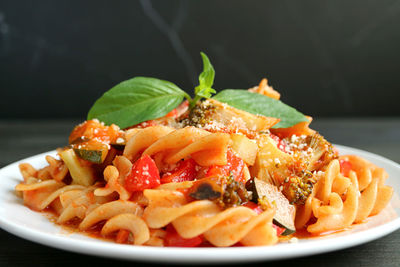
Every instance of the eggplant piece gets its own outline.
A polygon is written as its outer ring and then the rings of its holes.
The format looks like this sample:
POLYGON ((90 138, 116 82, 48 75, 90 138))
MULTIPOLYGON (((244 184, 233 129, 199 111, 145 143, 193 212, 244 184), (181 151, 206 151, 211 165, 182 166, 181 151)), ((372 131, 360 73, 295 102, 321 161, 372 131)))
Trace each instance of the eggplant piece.
POLYGON ((266 201, 275 206, 276 210, 273 221, 274 224, 285 229, 282 235, 288 235, 292 234, 296 231, 294 223, 295 217, 295 207, 289 203, 288 199, 273 185, 256 178, 251 178, 246 184, 246 188, 253 193, 252 197, 252 201, 262 204, 264 204, 259 202, 266 201))
POLYGON ((213 178, 205 178, 195 182, 191 189, 190 188, 189 196, 197 200, 215 200, 221 197, 223 189, 222 188, 213 178))
POLYGON ((227 208, 241 205, 243 203, 248 202, 250 198, 250 194, 246 189, 244 184, 233 179, 233 175, 228 177, 219 178, 215 177, 205 178, 195 181, 193 185, 189 190, 188 195, 192 198, 198 200, 210 200, 217 204, 220 208, 225 209, 227 208))
POLYGON ((218 198, 221 197, 221 192, 214 190, 213 186, 207 183, 203 183, 197 187, 196 190, 190 193, 189 196, 195 199, 200 200, 208 199, 209 200, 213 200, 218 198))
POLYGON ((125 145, 127 144, 120 144, 112 143, 111 146, 117 150, 119 151, 123 151, 125 149, 125 145))
POLYGON ((126 139, 126 134, 124 137, 120 137, 118 138, 113 142, 111 142, 111 146, 117 150, 122 151, 124 150, 127 142, 126 139))

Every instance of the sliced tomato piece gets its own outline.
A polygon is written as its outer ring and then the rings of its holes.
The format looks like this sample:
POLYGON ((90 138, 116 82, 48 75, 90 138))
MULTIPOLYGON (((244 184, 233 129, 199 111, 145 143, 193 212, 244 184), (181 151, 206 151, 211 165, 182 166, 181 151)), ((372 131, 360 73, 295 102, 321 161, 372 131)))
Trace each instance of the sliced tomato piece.
POLYGON ((195 238, 186 239, 180 236, 176 231, 174 227, 170 224, 169 224, 166 229, 165 244, 166 246, 171 247, 196 247, 202 244, 204 238, 201 236, 193 237, 195 238))
POLYGON ((125 183, 125 187, 128 191, 133 192, 138 191, 142 191, 146 189, 150 189, 156 187, 160 185, 160 178, 159 171, 154 161, 149 155, 144 155, 136 161, 133 165, 131 171, 126 178, 125 183))
POLYGON ((239 157, 234 154, 232 150, 229 149, 227 152, 227 159, 228 163, 225 165, 214 165, 210 166, 206 174, 206 177, 208 177, 229 176, 231 172, 233 176, 236 181, 245 182, 243 175, 243 171, 245 164, 243 160, 239 157))
POLYGON ((178 114, 178 112, 176 108, 170 111, 170 112, 165 115, 165 117, 168 117, 177 118, 178 114))
POLYGON ((197 174, 196 168, 197 164, 192 158, 185 160, 180 162, 178 165, 171 173, 166 174, 165 173, 161 179, 161 183, 182 182, 187 181, 191 181, 195 179, 197 174))
POLYGON ((342 159, 339 160, 340 166, 340 171, 342 175, 348 177, 350 172, 352 169, 352 165, 350 161, 342 159))

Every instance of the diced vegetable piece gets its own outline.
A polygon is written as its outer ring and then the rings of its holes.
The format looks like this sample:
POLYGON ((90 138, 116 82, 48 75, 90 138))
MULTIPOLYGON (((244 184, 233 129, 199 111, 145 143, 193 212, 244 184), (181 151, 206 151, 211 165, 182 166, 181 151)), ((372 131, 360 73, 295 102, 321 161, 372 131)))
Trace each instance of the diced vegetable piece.
POLYGON ((108 145, 93 139, 86 142, 72 145, 72 147, 77 156, 85 160, 98 164, 102 163, 106 157, 108 153, 109 147, 108 145))
POLYGON ((94 183, 95 179, 92 169, 88 166, 83 166, 79 161, 78 157, 73 150, 74 149, 67 149, 59 153, 62 160, 63 160, 67 167, 69 171, 73 181, 73 184, 78 184, 86 186, 90 186, 94 183))
POLYGON ((226 208, 241 205, 241 204, 249 201, 251 196, 249 192, 245 189, 245 184, 240 181, 235 180, 232 176, 228 176, 230 177, 225 177, 223 184, 223 195, 218 204, 223 208, 226 208))
MULTIPOLYGON (((316 182, 311 171, 307 170, 308 163, 312 160, 308 158, 305 160, 299 160, 303 153, 294 151, 293 155, 283 152, 286 148, 279 149, 278 147, 280 139, 276 141, 267 134, 262 134, 258 139, 258 144, 260 148, 254 165, 249 169, 252 176, 274 185, 278 187, 282 185, 283 189, 282 193, 289 199, 290 203, 303 204, 311 192, 314 184, 316 182)), ((309 157, 307 153, 304 157, 309 157)))
POLYGON ((277 124, 280 120, 276 118, 267 117, 259 115, 255 115, 245 111, 237 109, 213 99, 209 99, 202 102, 191 110, 189 117, 188 124, 197 127, 202 127, 211 131, 222 131, 228 133, 235 133, 240 132, 247 135, 251 135, 255 132, 266 130, 277 124))
POLYGON ((114 143, 123 137, 123 132, 115 125, 107 126, 95 119, 93 120, 89 120, 75 127, 71 133, 69 138, 69 142, 77 155, 81 158, 90 162, 98 164, 102 163, 106 157, 111 143, 114 143))
POLYGON ((310 194, 312 193, 313 187, 316 182, 314 175, 310 171, 306 170, 301 170, 303 171, 298 172, 300 176, 294 175, 287 177, 282 185, 282 193, 284 194, 291 204, 303 205, 307 199, 310 194))
POLYGON ((177 118, 178 117, 178 113, 177 109, 174 109, 172 110, 167 114, 164 116, 169 117, 177 118))
POLYGON ((114 143, 110 145, 112 146, 112 147, 120 151, 123 151, 125 149, 125 145, 127 144, 118 144, 114 143))
POLYGON ((218 183, 218 179, 213 177, 211 178, 204 178, 200 180, 196 181, 190 189, 188 195, 192 198, 198 200, 213 200, 217 199, 221 197, 223 193, 223 189, 221 185, 218 183))
POLYGON ((332 144, 327 141, 324 137, 317 133, 306 137, 305 141, 308 147, 312 149, 311 155, 308 161, 309 164, 307 169, 311 171, 320 169, 325 166, 334 159, 336 159, 337 155, 334 150, 332 144))
POLYGON ((94 166, 98 171, 98 173, 103 173, 104 169, 109 165, 112 165, 114 160, 116 156, 122 153, 122 152, 112 147, 111 146, 110 151, 109 149, 106 157, 102 163, 94 166))
POLYGON ((125 187, 128 191, 133 192, 138 191, 142 191, 146 189, 150 189, 156 187, 160 185, 160 178, 159 171, 154 161, 149 155, 144 155, 136 161, 133 165, 131 171, 128 175, 125 180, 125 187))
POLYGON ((288 199, 274 186, 256 178, 252 178, 246 185, 247 189, 253 192, 253 201, 258 203, 262 205, 271 205, 275 207, 276 211, 274 217, 274 222, 277 226, 285 228, 285 231, 281 234, 286 235, 293 234, 296 230, 294 225, 295 215, 295 207, 289 203, 288 199), (269 203, 262 203, 267 202, 269 203))
POLYGON ((119 128, 119 127, 113 124, 111 126, 107 126, 95 119, 93 120, 89 120, 82 123, 75 127, 71 133, 69 139, 69 144, 77 143, 77 140, 88 139, 88 140, 96 138, 96 140, 109 144, 113 142, 122 135, 122 133, 119 128))
POLYGON ((245 164, 252 166, 255 162, 258 150, 258 147, 256 143, 251 141, 250 139, 243 135, 239 134, 233 134, 232 133, 231 138, 233 142, 232 145, 232 149, 236 152, 241 159, 247 163, 245 164))
POLYGON ((197 174, 196 168, 197 164, 192 158, 185 160, 180 162, 176 168, 171 172, 162 176, 161 181, 163 185, 164 183, 177 182, 191 181, 195 179, 197 174))
POLYGON ((230 150, 228 150, 227 153, 227 158, 228 164, 226 165, 211 165, 206 174, 206 177, 224 177, 228 176, 232 174, 235 180, 238 181, 245 183, 244 178, 243 172, 245 164, 243 160, 237 156, 230 150))
POLYGON ((280 119, 267 117, 259 115, 255 115, 245 111, 237 109, 213 99, 208 99, 209 102, 216 107, 216 111, 214 114, 214 119, 223 122, 226 126, 232 124, 232 119, 237 120, 239 119, 243 121, 246 128, 251 131, 259 131, 266 130, 270 128, 279 122, 280 119))
POLYGON ((138 130, 132 129, 126 132, 123 132, 123 134, 121 134, 121 136, 111 142, 111 146, 116 149, 122 151, 123 151, 126 145, 128 138, 132 137, 132 134, 138 130))
POLYGON ((210 200, 217 204, 221 209, 237 206, 249 201, 250 197, 250 193, 246 190, 245 185, 241 182, 235 181, 231 175, 227 177, 213 177, 203 178, 199 180, 195 181, 191 187, 187 189, 185 194, 190 198, 200 200, 210 200))
POLYGON ((196 247, 200 245, 203 241, 203 239, 201 236, 193 237, 195 238, 186 239, 180 236, 172 225, 168 225, 166 229, 165 244, 165 246, 170 247, 196 247))
POLYGON ((285 178, 291 175, 289 167, 294 164, 294 158, 290 155, 278 149, 277 144, 268 134, 264 134, 259 136, 258 142, 259 150, 255 162, 253 166, 249 168, 252 176, 267 182, 278 186, 282 184, 285 178))

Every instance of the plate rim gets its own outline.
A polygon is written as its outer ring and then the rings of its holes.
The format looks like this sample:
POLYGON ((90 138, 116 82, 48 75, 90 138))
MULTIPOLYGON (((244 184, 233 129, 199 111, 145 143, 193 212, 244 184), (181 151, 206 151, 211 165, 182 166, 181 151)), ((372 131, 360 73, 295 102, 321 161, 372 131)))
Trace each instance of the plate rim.
MULTIPOLYGON (((117 244, 112 242, 106 242, 95 239, 91 240, 86 240, 70 238, 66 235, 56 235, 27 227, 16 223, 6 217, 0 216, 0 228, 14 235, 27 240, 47 246, 76 253, 111 258, 129 260, 137 260, 149 262, 192 263, 218 263, 267 261, 293 258, 303 256, 307 256, 330 252, 355 246, 369 242, 385 236, 400 228, 400 216, 393 220, 380 225, 347 235, 321 239, 316 239, 309 242, 304 242, 299 246, 295 243, 283 243, 274 246, 258 247, 196 248, 149 247, 117 244)), ((382 161, 396 169, 400 172, 400 164, 382 156, 360 149, 341 145, 333 144, 340 150, 349 150, 357 154, 363 154, 374 160, 382 161)), ((10 168, 15 168, 20 162, 28 162, 46 155, 54 154, 55 150, 41 153, 9 164, 0 169, 0 177, 10 168)), ((37 213, 40 217, 44 214, 37 213)))

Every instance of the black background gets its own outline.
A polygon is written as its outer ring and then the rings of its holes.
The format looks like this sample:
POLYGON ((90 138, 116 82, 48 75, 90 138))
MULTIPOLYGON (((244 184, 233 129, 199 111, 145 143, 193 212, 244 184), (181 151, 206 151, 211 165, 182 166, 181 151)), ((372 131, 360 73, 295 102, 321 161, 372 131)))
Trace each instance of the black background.
POLYGON ((267 77, 274 88, 281 92, 283 101, 312 116, 399 116, 400 52, 400 1, 392 0, 312 1, 204 1, 30 1, 4 1, 0 1, 0 87, 1 93, 0 118, 72 118, 83 119, 95 99, 118 82, 139 75, 156 77, 168 80, 191 92, 201 68, 200 50, 207 53, 216 70, 215 89, 247 88, 258 83, 262 77, 267 77))

